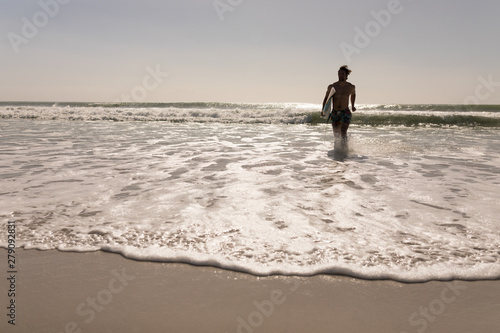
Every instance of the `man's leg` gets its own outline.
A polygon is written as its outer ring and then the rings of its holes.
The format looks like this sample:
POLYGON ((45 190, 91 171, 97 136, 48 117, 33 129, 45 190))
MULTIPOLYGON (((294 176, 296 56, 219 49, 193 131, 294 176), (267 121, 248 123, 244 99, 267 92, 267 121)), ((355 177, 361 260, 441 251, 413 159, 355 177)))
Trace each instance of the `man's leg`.
POLYGON ((333 131, 334 137, 334 142, 336 143, 340 141, 342 137, 342 134, 341 127, 340 123, 335 123, 337 124, 332 124, 333 131))
POLYGON ((340 130, 340 124, 332 124, 333 132, 335 140, 341 133, 340 130))
POLYGON ((340 126, 340 133, 342 140, 342 145, 344 148, 347 147, 347 131, 349 127, 349 123, 341 122, 339 128, 340 126))
POLYGON ((342 128, 342 124, 339 122, 334 123, 336 124, 332 124, 334 137, 334 149, 344 149, 346 146, 344 142, 342 128))

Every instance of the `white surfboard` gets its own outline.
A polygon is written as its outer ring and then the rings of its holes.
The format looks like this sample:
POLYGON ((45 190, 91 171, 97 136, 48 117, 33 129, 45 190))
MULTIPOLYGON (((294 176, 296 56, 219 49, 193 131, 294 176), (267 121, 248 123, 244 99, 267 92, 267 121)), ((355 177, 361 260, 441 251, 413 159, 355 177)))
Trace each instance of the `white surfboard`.
POLYGON ((334 87, 332 87, 328 96, 327 101, 323 109, 324 117, 325 118, 328 120, 333 109, 333 95, 334 95, 336 91, 334 87))

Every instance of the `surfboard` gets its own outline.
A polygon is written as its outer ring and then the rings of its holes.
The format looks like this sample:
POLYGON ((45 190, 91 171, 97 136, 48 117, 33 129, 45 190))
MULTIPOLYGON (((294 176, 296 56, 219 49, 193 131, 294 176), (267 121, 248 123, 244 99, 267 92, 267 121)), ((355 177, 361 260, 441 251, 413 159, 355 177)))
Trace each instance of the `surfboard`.
POLYGON ((324 117, 325 118, 328 120, 329 120, 330 114, 333 108, 333 95, 334 95, 336 91, 334 87, 332 87, 328 96, 327 101, 323 109, 324 117))

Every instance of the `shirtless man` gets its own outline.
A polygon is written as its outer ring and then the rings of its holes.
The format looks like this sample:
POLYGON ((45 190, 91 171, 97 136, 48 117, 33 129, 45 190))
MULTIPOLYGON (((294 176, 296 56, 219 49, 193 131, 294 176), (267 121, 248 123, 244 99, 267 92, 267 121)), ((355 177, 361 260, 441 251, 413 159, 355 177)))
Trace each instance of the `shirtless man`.
MULTIPOLYGON (((335 93, 333 96, 333 110, 328 120, 332 122, 333 132, 336 139, 340 136, 344 145, 347 143, 347 132, 351 119, 352 115, 349 109, 349 96, 353 112, 357 110, 354 105, 356 97, 355 86, 347 81, 347 77, 351 72, 347 66, 342 66, 338 71, 338 75, 339 81, 336 82, 328 86, 326 94, 323 103, 323 109, 327 101, 331 89, 335 88, 335 93)), ((324 116, 323 110, 321 113, 324 116)))

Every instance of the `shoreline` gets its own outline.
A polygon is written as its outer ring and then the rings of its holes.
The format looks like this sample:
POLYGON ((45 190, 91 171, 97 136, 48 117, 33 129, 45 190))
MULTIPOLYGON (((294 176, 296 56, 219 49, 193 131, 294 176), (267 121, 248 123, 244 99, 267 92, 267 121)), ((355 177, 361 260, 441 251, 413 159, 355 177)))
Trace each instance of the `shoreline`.
MULTIPOLYGON (((218 332, 402 332, 496 332, 500 326, 500 280, 404 283, 387 280, 364 280, 343 276, 319 275, 306 277, 290 276, 256 276, 212 267, 130 260, 120 255, 98 251, 84 253, 17 249, 16 258, 18 262, 15 285, 16 325, 8 324, 8 317, 4 314, 0 327, 2 332, 218 332)), ((7 249, 1 251, 4 258, 4 277, 0 287, 5 296, 9 288, 7 269, 7 249)), ((9 300, 6 295, 3 299, 5 313, 9 300)))

